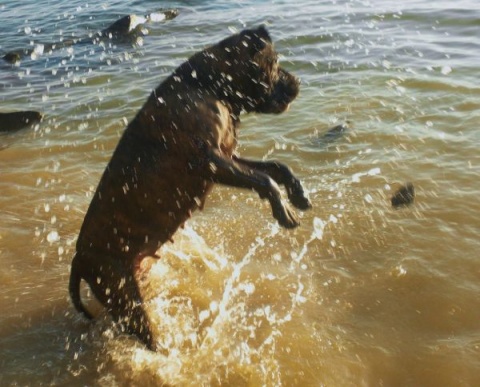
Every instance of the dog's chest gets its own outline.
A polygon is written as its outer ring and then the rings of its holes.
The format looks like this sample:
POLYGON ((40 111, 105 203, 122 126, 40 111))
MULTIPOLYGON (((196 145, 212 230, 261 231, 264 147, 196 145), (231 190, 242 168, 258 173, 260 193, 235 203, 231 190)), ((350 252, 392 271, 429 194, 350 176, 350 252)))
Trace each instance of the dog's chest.
POLYGON ((233 154, 237 145, 236 130, 235 125, 231 125, 223 134, 222 139, 220 143, 220 148, 222 152, 230 156, 233 154))
POLYGON ((237 145, 237 133, 238 119, 235 119, 228 108, 220 102, 217 102, 216 111, 216 119, 217 121, 215 134, 217 145, 221 150, 224 153, 230 156, 232 155, 237 145))

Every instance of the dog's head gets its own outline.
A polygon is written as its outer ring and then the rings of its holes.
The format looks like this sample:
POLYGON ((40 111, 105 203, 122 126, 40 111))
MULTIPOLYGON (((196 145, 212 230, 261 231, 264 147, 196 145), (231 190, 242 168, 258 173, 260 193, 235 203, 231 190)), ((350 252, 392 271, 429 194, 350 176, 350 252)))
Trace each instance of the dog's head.
POLYGON ((280 113, 286 110, 299 93, 299 80, 294 76, 281 68, 278 63, 278 55, 275 51, 269 34, 265 27, 262 26, 256 29, 246 30, 225 39, 219 43, 195 55, 177 70, 185 81, 185 72, 190 72, 194 74, 199 87, 215 94, 217 98, 229 103, 237 113, 242 112, 280 113))

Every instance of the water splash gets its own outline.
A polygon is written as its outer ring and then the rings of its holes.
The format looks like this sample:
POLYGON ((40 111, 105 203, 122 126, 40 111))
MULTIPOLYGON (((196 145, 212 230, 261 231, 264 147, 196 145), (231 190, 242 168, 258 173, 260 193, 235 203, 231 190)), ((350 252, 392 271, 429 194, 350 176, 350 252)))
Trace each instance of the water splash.
POLYGON ((289 262, 277 260, 280 251, 273 260, 279 267, 278 271, 267 264, 261 265, 263 248, 270 247, 279 239, 280 227, 272 224, 264 234, 258 235, 241 258, 236 260, 222 252, 220 247, 213 249, 189 226, 177 234, 175 244, 162 247, 160 251, 161 259, 154 264, 149 280, 150 292, 155 294, 148 302, 148 308, 156 330, 157 343, 163 350, 155 354, 139 346, 128 345, 120 350, 112 351, 116 364, 131 368, 125 374, 132 375, 133 381, 139 383, 148 375, 148 380, 175 385, 226 385, 239 384, 260 385, 282 385, 281 359, 287 337, 282 337, 288 325, 295 324, 295 317, 308 299, 308 287, 305 283, 306 263, 310 243, 323 239, 323 230, 330 223, 335 223, 331 218, 325 221, 315 218, 311 235, 300 247, 289 252, 290 258, 289 262))

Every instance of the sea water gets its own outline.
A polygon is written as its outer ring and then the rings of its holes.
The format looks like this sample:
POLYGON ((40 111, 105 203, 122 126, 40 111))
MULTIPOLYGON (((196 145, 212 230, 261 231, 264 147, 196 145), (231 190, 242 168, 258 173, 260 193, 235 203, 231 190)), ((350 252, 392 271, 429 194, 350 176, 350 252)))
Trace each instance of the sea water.
POLYGON ((476 0, 424 2, 419 0, 233 1, 71 1, 25 0, 0 3, 0 55, 16 49, 35 49, 17 65, 0 61, 0 111, 37 110, 44 114, 43 122, 19 132, 0 135, 0 385, 217 386, 472 386, 480 384, 480 200, 479 111, 480 7, 476 0), (277 116, 244 115, 239 133, 239 151, 243 157, 281 161, 289 165, 305 185, 314 208, 300 215, 301 226, 294 230, 279 229, 268 205, 252 192, 217 186, 208 198, 204 212, 199 212, 159 252, 161 259, 152 267, 146 300, 162 351, 153 354, 134 338, 117 331, 101 312, 95 323, 88 322, 72 308, 67 289, 71 259, 79 229, 97 183, 127 123, 135 116, 153 88, 192 54, 235 32, 262 24, 268 27, 283 66, 301 79, 301 93, 288 112, 277 116), (46 53, 41 44, 93 36, 123 15, 134 14, 141 17, 157 11, 159 6, 179 9, 178 18, 167 21, 154 17, 133 39, 86 41, 46 53), (398 209, 391 208, 390 197, 404 182, 412 182, 417 192, 414 204, 398 209), (332 136, 328 128, 348 122, 348 129, 332 136))

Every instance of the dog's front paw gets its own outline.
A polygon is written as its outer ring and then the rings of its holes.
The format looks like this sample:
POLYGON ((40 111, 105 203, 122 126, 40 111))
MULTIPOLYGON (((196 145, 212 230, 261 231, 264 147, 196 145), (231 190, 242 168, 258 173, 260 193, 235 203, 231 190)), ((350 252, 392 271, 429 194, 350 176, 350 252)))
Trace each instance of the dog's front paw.
POLYGON ((283 227, 288 229, 292 229, 298 227, 300 223, 296 214, 291 208, 288 204, 280 202, 277 206, 272 207, 273 216, 279 223, 283 227))
POLYGON ((312 205, 309 199, 305 194, 300 182, 296 179, 291 186, 287 188, 287 191, 290 202, 297 208, 301 210, 306 210, 311 209, 312 205))

